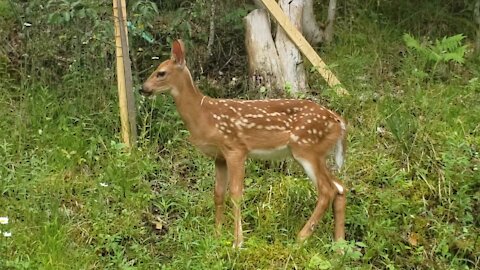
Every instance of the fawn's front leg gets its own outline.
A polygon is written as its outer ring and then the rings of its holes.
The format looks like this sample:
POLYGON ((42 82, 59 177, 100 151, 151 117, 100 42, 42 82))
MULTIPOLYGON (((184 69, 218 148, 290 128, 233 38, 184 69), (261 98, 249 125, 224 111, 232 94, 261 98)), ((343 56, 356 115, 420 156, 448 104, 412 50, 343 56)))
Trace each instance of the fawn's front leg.
POLYGON ((230 155, 227 159, 228 177, 230 185, 231 199, 233 204, 234 218, 234 239, 233 248, 240 248, 243 243, 243 238, 241 214, 241 208, 243 193, 243 188, 245 169, 244 170, 245 165, 246 155, 237 153, 230 155))

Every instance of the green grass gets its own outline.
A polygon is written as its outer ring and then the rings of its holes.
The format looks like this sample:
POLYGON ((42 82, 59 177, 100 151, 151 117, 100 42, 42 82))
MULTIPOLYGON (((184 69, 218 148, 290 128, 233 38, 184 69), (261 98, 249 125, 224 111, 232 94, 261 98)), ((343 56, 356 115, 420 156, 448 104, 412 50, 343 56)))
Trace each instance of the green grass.
MULTIPOLYGON (((213 163, 188 144, 188 136, 169 96, 148 100, 138 97, 140 141, 137 148, 129 153, 120 142, 117 98, 109 62, 95 61, 93 66, 72 65, 58 78, 52 81, 47 68, 38 71, 34 68, 44 63, 33 57, 17 69, 0 57, 0 216, 9 216, 9 224, 0 225, 0 230, 11 232, 11 237, 0 236, 0 269, 474 269, 480 267, 480 211, 480 103, 480 74, 477 60, 470 58, 465 65, 441 64, 434 75, 423 69, 427 77, 415 70, 422 70, 424 60, 412 50, 404 56, 397 53, 403 46, 403 30, 396 28, 376 10, 338 21, 337 40, 321 54, 352 94, 347 97, 339 97, 327 90, 314 95, 320 102, 342 113, 349 123, 348 154, 346 166, 340 176, 347 185, 347 243, 340 243, 346 251, 343 256, 336 253, 337 244, 332 243, 333 220, 330 212, 325 216, 312 237, 302 246, 294 239, 315 206, 315 191, 298 165, 292 162, 248 162, 243 209, 245 249, 232 250, 233 219, 229 203, 223 234, 219 239, 214 237, 213 163)), ((315 89, 325 89, 324 81, 311 73, 311 83, 315 89)), ((72 57, 83 55, 76 51, 72 57)), ((202 80, 202 87, 210 86, 202 80)), ((205 92, 216 92, 212 87, 205 92)))

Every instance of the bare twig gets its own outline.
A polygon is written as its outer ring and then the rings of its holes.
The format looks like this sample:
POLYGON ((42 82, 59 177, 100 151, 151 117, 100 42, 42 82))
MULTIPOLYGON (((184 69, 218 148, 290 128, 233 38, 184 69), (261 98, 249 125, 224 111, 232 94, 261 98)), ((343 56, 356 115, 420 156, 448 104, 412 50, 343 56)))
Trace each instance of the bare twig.
POLYGON ((212 0, 211 2, 210 25, 209 34, 209 38, 207 48, 207 60, 212 54, 212 49, 214 41, 215 29, 215 16, 216 0, 212 0))
POLYGON ((314 10, 314 4, 313 0, 306 0, 304 4, 303 10, 302 21, 302 32, 305 37, 312 46, 316 45, 324 41, 324 27, 317 22, 315 17, 314 10))
POLYGON ((480 53, 480 0, 477 0, 474 7, 474 20, 477 25, 476 32, 476 36, 475 49, 477 53, 480 53))
POLYGON ((327 44, 331 42, 333 38, 333 27, 335 18, 336 8, 336 0, 330 0, 329 3, 327 19, 327 22, 324 34, 325 40, 325 41, 327 44))

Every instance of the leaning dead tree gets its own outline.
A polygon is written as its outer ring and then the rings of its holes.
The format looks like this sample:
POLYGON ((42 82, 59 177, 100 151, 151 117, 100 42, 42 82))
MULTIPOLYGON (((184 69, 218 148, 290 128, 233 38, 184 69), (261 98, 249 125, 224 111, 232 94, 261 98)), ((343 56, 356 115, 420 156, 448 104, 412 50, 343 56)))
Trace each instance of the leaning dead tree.
MULTIPOLYGON (((293 95, 294 94, 306 91, 308 87, 305 70, 303 63, 303 58, 300 52, 281 27, 276 27, 275 36, 273 33, 269 13, 264 9, 263 0, 253 0, 258 8, 250 13, 245 18, 245 23, 246 35, 245 40, 249 61, 250 89, 257 89, 264 87, 269 89, 269 96, 279 96, 283 95, 285 89, 289 89, 293 95)), ((279 0, 278 3, 286 16, 293 24, 304 36, 310 44, 315 45, 322 42, 327 43, 331 41, 333 36, 333 23, 335 15, 336 4, 336 0, 330 0, 326 25, 324 27, 316 21, 313 10, 313 0, 279 0)))

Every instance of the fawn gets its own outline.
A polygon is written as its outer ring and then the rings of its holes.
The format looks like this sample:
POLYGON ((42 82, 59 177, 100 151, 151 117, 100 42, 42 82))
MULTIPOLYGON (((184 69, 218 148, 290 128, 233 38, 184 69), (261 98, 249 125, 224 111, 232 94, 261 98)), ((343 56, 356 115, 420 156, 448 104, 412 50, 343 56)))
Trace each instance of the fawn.
POLYGON ((317 193, 317 203, 312 215, 298 234, 298 238, 301 242, 310 236, 329 205, 332 203, 334 216, 334 241, 342 240, 345 236, 345 225, 346 191, 342 183, 329 172, 326 162, 327 155, 335 148, 335 161, 339 169, 342 165, 345 151, 346 125, 342 118, 330 110, 311 101, 290 99, 255 100, 215 99, 203 95, 195 85, 186 64, 184 46, 180 39, 172 43, 171 59, 162 62, 143 84, 140 93, 146 96, 168 92, 173 96, 177 110, 190 133, 190 141, 204 153, 215 160, 215 178, 214 199, 216 211, 215 216, 215 232, 219 235, 223 224, 225 193, 229 185, 234 214, 234 247, 241 247, 243 240, 241 213, 241 205, 244 183, 244 166, 247 157, 254 157, 270 159, 287 156, 292 156, 303 168, 316 187, 317 193))

